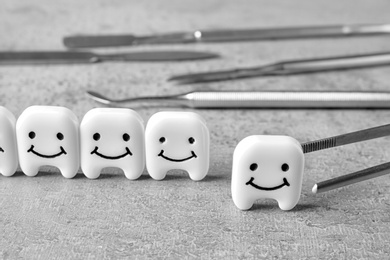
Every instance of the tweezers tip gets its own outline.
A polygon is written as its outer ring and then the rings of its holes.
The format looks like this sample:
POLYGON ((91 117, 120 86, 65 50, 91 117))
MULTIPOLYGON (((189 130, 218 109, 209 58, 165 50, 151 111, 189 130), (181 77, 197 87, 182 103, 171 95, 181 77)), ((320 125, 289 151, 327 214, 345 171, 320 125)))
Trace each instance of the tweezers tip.
POLYGON ((317 194, 318 190, 318 188, 317 184, 315 184, 312 189, 312 193, 317 194))

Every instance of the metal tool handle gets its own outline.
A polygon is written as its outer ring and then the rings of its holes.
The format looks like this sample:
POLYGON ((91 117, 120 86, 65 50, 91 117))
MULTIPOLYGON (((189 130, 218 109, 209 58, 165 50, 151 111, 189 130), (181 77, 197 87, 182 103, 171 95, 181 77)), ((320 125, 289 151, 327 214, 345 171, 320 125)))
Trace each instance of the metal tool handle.
POLYGON ((188 105, 195 108, 390 108, 390 92, 291 92, 284 91, 280 92, 194 92, 183 95, 182 99, 190 101, 188 105))
POLYGON ((292 39, 303 38, 335 37, 353 36, 360 35, 367 35, 386 34, 390 33, 390 25, 386 24, 380 24, 376 25, 345 25, 323 26, 299 27, 274 28, 264 29, 227 30, 220 30, 198 31, 194 32, 193 40, 201 42, 216 42, 252 40, 292 39))

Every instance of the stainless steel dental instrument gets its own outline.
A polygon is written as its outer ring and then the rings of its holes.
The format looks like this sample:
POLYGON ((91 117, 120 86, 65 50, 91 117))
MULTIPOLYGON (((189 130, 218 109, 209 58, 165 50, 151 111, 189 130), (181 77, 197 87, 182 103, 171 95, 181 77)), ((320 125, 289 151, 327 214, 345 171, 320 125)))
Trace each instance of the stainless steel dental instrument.
POLYGON ((312 189, 312 193, 320 193, 328 191, 339 188, 359 182, 378 177, 385 175, 390 173, 390 162, 383 164, 352 173, 338 177, 334 178, 315 184, 312 189))
MULTIPOLYGON (((302 144, 303 153, 308 153, 321 150, 339 146, 359 142, 373 139, 388 136, 390 135, 390 124, 385 125, 358 131, 336 136, 308 142, 302 144)), ((389 162, 359 171, 325 181, 318 183, 313 186, 312 193, 318 193, 323 192, 338 188, 355 183, 384 175, 390 173, 390 162, 389 162)))
POLYGON ((107 47, 114 46, 144 45, 145 44, 172 44, 177 43, 179 44, 205 42, 225 42, 248 41, 271 40, 310 38, 337 37, 364 36, 381 35, 390 33, 390 24, 363 24, 361 25, 341 25, 319 26, 285 27, 287 28, 266 28, 244 29, 208 30, 198 30, 191 32, 181 32, 142 36, 138 36, 129 34, 121 35, 76 35, 65 37, 63 40, 65 46, 69 48, 107 47))
POLYGON ((252 77, 267 76, 277 76, 326 71, 346 69, 360 68, 378 66, 390 65, 390 52, 385 53, 376 53, 361 55, 340 56, 334 57, 311 59, 294 60, 278 62, 273 64, 262 66, 236 69, 220 71, 188 74, 172 76, 168 81, 174 81, 180 84, 184 84, 208 82, 228 80, 252 77))
POLYGON ((306 153, 322 150, 339 146, 354 143, 368 140, 382 137, 390 135, 390 124, 385 125, 358 131, 336 136, 308 142, 302 144, 303 152, 306 153))
POLYGON ((10 65, 33 64, 60 64, 83 63, 94 63, 106 61, 128 61, 149 62, 174 61, 197 60, 215 58, 220 56, 216 54, 207 52, 183 51, 161 51, 139 52, 120 53, 108 54, 100 54, 89 52, 67 51, 22 51, 20 52, 0 52, 0 65, 10 65))
POLYGON ((200 91, 174 95, 156 96, 149 96, 121 99, 111 99, 93 91, 87 91, 87 95, 91 98, 100 103, 111 106, 133 107, 143 105, 149 105, 153 104, 161 106, 187 107, 196 108, 350 108, 390 108, 390 92, 326 92, 322 91, 316 92, 293 92, 289 91, 261 92, 217 91, 219 92, 209 91, 200 91))

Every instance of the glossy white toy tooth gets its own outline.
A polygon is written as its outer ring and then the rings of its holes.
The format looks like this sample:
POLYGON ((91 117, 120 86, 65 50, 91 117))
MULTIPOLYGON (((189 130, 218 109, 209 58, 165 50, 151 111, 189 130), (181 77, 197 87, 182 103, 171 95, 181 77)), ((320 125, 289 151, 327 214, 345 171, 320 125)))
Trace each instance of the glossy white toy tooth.
POLYGON ((146 166, 150 176, 154 179, 159 180, 164 179, 168 171, 174 169, 186 170, 192 180, 198 181, 203 179, 207 175, 209 167, 209 131, 203 118, 198 114, 191 112, 158 112, 151 117, 148 122, 145 133, 146 155, 146 166))
POLYGON ((18 164, 18 159, 16 138, 15 129, 16 120, 14 115, 8 110, 0 105, 0 173, 5 176, 12 176, 15 172, 17 168, 18 164))
POLYGON ((145 151, 144 130, 143 121, 139 114, 130 109, 112 108, 97 108, 91 110, 85 114, 80 126, 81 140, 81 167, 84 174, 91 179, 95 179, 99 177, 103 168, 108 167, 116 167, 122 169, 126 177, 133 180, 139 178, 145 167, 145 151))
POLYGON ((301 192, 304 161, 304 155, 300 143, 296 140, 288 136, 279 136, 257 135, 244 138, 237 146, 234 152, 233 158, 232 179, 232 197, 235 204, 240 210, 247 210, 251 208, 256 200, 264 198, 271 198, 277 200, 280 208, 283 210, 289 210, 295 207, 299 200, 301 192))
POLYGON ((31 106, 24 111, 17 120, 16 126, 16 130, 19 158, 20 166, 23 172, 29 176, 35 176, 38 172, 40 167, 47 165, 57 167, 65 178, 73 178, 79 169, 79 125, 77 117, 68 109, 64 107, 48 106, 31 106))

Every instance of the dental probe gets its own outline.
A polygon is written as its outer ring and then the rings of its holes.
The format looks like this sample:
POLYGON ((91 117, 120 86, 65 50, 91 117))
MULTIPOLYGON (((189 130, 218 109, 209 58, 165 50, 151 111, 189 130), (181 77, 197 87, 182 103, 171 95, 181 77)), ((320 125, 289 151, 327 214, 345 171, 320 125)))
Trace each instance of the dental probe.
POLYGON ((98 102, 109 106, 130 107, 155 104, 161 106, 201 108, 390 108, 390 92, 332 92, 322 91, 312 92, 306 91, 302 92, 284 91, 266 91, 262 92, 244 91, 198 91, 175 95, 152 96, 148 96, 120 99, 112 99, 93 91, 86 91, 87 96, 98 102))

